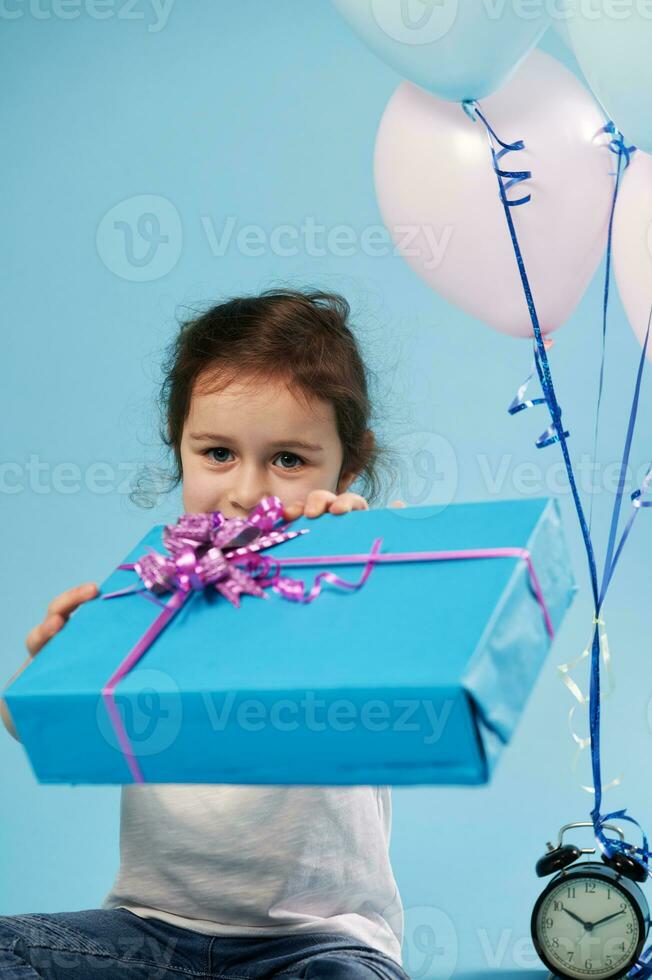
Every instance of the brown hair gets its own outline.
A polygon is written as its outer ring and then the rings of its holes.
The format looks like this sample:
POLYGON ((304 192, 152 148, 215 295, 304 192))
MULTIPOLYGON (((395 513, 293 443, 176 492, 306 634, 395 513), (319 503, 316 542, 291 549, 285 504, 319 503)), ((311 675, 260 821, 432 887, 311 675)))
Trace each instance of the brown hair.
MULTIPOLYGON (((378 445, 373 434, 368 434, 372 413, 368 381, 369 369, 364 363, 349 322, 350 305, 342 295, 315 289, 272 288, 253 296, 238 296, 217 304, 181 323, 178 333, 165 350, 163 361, 163 378, 157 402, 160 416, 159 437, 173 456, 173 472, 166 477, 167 487, 157 481, 156 492, 175 489, 183 479, 180 444, 195 385, 199 382, 202 391, 217 390, 241 375, 253 381, 274 379, 285 383, 297 397, 323 399, 332 403, 343 452, 342 473, 356 472, 361 483, 360 493, 373 505, 381 494, 380 468, 389 462, 390 451, 378 445)), ((150 474, 139 477, 129 499, 140 506, 154 507, 147 487, 154 489, 150 474)))

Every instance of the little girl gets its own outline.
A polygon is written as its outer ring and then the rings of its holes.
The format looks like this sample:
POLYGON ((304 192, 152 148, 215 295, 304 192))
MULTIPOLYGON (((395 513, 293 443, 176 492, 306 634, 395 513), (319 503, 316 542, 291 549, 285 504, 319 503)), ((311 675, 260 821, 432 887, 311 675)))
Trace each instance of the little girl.
MULTIPOLYGON (((0 916, 0 977, 118 977, 268 978, 408 978, 401 965, 403 910, 388 856, 392 799, 388 786, 129 784, 121 788, 121 868, 101 908, 65 913, 0 916)), ((245 517, 264 495, 277 495, 283 503, 285 521, 368 508, 367 499, 347 489, 358 476, 377 494, 380 451, 368 426, 371 411, 365 368, 348 322, 349 303, 337 294, 280 289, 224 302, 184 324, 167 352, 160 403, 164 424, 161 437, 174 456, 173 487, 182 483, 184 513, 219 510, 228 517, 245 517)), ((30 655, 23 669, 80 604, 98 595, 97 585, 89 583, 61 594, 50 603, 47 619, 29 633, 26 643, 30 655)), ((17 737, 5 703, 0 699, 5 726, 17 737)))

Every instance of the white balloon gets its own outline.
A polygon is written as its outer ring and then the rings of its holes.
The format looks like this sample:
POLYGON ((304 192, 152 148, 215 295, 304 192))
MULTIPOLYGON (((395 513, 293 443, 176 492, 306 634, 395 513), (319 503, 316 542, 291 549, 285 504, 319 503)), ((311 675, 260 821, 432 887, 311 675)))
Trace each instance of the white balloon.
MULTIPOLYGON (((631 326, 641 346, 644 342, 652 305, 652 156, 638 149, 634 154, 629 165, 621 174, 621 181, 614 216, 612 243, 614 273, 619 293, 631 326)), ((647 359, 652 361, 652 336, 647 348, 647 359)))
MULTIPOLYGON (((501 201, 486 131, 481 121, 470 120, 460 105, 441 99, 406 81, 399 85, 387 106, 377 134, 374 163, 375 183, 380 211, 400 254, 435 291, 497 330, 516 336, 532 336, 533 330, 501 201)), ((604 252, 613 187, 615 156, 608 148, 609 138, 603 131, 605 120, 591 95, 570 71, 549 55, 535 49, 504 87, 481 102, 481 109, 500 138, 506 142, 524 139, 525 149, 508 153, 499 160, 504 170, 532 170, 532 177, 506 191, 512 201, 530 193, 531 201, 511 209, 543 334, 563 325, 578 304, 604 252)))

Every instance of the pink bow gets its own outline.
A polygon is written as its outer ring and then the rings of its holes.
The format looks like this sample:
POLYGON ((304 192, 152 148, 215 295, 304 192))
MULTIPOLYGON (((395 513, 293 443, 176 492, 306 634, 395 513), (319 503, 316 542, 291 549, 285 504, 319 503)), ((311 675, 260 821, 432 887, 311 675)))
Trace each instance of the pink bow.
MULTIPOLYGON (((163 542, 168 554, 162 554, 151 548, 133 564, 121 564, 120 569, 134 569, 148 590, 157 594, 177 590, 187 593, 211 585, 236 607, 240 605, 240 594, 249 594, 264 598, 269 598, 257 580, 261 576, 250 574, 255 571, 266 574, 270 564, 255 553, 305 533, 309 530, 289 531, 273 528, 283 514, 283 504, 277 496, 271 495, 262 499, 246 518, 226 518, 220 511, 182 515, 175 525, 166 525, 163 534, 163 542), (236 563, 244 560, 246 568, 240 568, 236 563)), ((133 591, 133 587, 103 596, 107 598, 133 591)))

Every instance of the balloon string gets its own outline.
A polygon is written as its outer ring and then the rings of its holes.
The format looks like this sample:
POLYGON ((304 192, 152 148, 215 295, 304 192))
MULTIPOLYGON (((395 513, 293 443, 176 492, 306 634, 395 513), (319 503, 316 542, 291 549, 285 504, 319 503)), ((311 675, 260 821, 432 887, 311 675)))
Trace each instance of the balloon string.
MULTIPOLYGON (((505 171, 499 167, 498 162, 504 151, 519 150, 525 146, 522 140, 507 144, 499 139, 485 118, 476 100, 467 100, 463 105, 464 110, 474 121, 479 117, 486 128, 500 195, 532 323, 535 340, 535 362, 544 396, 550 412, 553 427, 559 440, 587 556, 594 603, 594 627, 591 645, 591 679, 589 699, 591 735, 591 747, 595 801, 591 814, 596 840, 603 854, 610 857, 616 849, 640 856, 642 865, 649 876, 652 872, 648 865, 649 854, 646 835, 638 822, 623 810, 601 816, 600 809, 602 791, 600 761, 600 627, 603 623, 599 615, 615 564, 612 557, 624 483, 623 476, 626 469, 637 412, 642 372, 650 330, 649 322, 638 371, 621 468, 621 474, 613 510, 608 551, 603 572, 602 589, 598 585, 598 577, 593 544, 580 498, 561 420, 561 416, 535 306, 511 213, 511 207, 525 202, 528 198, 510 202, 505 195, 506 188, 531 175, 529 171, 505 171), (624 841, 607 840, 601 827, 609 818, 618 816, 638 826, 643 836, 643 848, 635 848, 624 841), (502 150, 496 153, 491 137, 501 144, 502 150), (502 182, 504 177, 514 178, 506 185, 502 182)), ((618 154, 626 154, 629 160, 630 149, 620 139, 616 144, 618 154)), ((639 959, 637 966, 642 970, 652 951, 652 946, 639 959)), ((632 494, 633 503, 640 498, 632 494)), ((620 545, 615 556, 620 554, 620 545)))
POLYGON ((504 177, 510 177, 509 185, 530 178, 531 171, 502 171, 498 164, 503 152, 524 149, 523 139, 507 144, 497 136, 474 99, 463 103, 464 110, 473 118, 480 118, 486 129, 495 172, 497 176, 500 195, 526 299, 535 338, 535 361, 544 396, 551 416, 552 424, 560 444, 573 498, 577 512, 588 561, 594 604, 598 605, 598 576, 594 552, 566 442, 566 434, 561 423, 561 413, 557 399, 540 325, 511 212, 511 207, 525 202, 529 197, 510 202, 506 196, 506 186, 503 182, 504 177), (491 137, 501 145, 502 149, 496 153, 491 137))
MULTIPOLYGON (((523 410, 531 408, 541 404, 546 404, 546 397, 540 397, 525 399, 525 393, 536 371, 540 380, 541 374, 537 359, 538 353, 534 341, 534 357, 529 375, 521 385, 508 409, 509 414, 513 415, 523 410)), ((536 448, 540 449, 560 441, 553 425, 551 423, 537 439, 535 443, 536 448)), ((567 439, 571 433, 565 429, 564 434, 567 439)), ((553 344, 546 337, 544 344, 553 344)))
MULTIPOLYGON (((570 662, 559 665, 557 669, 561 679, 564 684, 578 703, 570 708, 568 718, 570 733, 577 746, 576 752, 571 767, 571 772, 575 773, 581 753, 591 744, 591 738, 578 735, 573 726, 573 719, 578 706, 589 703, 589 696, 584 693, 574 679, 570 676, 570 672, 589 656, 591 648, 590 642, 579 657, 570 662)), ((602 694, 602 701, 606 700, 615 690, 615 681, 613 675, 609 645, 604 620, 600 619, 598 625, 603 628, 600 631, 600 647, 604 666, 609 686, 607 692, 602 694)), ((621 783, 624 775, 621 771, 620 776, 614 778, 607 786, 603 787, 603 793, 621 783)), ((589 793, 595 793, 595 787, 580 783, 581 788, 589 793)))
MULTIPOLYGON (((606 346, 607 314, 608 307, 611 263, 613 222, 620 181, 622 160, 625 159, 625 170, 629 165, 635 146, 626 146, 622 136, 610 119, 604 127, 604 131, 613 136, 608 145, 610 150, 617 154, 617 170, 611 174, 616 177, 609 216, 605 268, 602 315, 601 357, 595 420, 592 461, 596 462, 598 439, 600 412, 603 388, 606 346)), ((593 505, 593 495, 591 495, 589 511, 589 531, 592 525, 593 505)))

